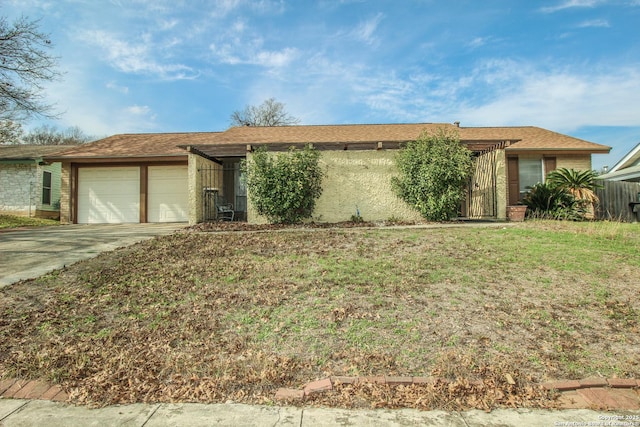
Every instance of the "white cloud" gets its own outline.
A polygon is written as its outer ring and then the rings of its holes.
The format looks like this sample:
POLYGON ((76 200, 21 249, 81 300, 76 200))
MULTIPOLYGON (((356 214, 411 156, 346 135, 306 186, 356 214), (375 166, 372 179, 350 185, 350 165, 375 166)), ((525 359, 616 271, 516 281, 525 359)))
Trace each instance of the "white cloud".
POLYGON ((491 39, 491 37, 476 37, 468 43, 468 46, 473 49, 481 47, 487 44, 491 39))
POLYGON ((588 28, 595 27, 606 28, 610 27, 610 25, 608 21, 603 19, 594 19, 596 20, 592 20, 584 21, 579 24, 578 23, 578 28, 588 28))
POLYGON ((577 71, 553 70, 548 72, 537 70, 533 65, 522 64, 518 67, 511 69, 511 73, 502 83, 502 88, 490 87, 485 96, 486 102, 476 99, 474 103, 460 103, 459 117, 471 124, 512 125, 533 124, 561 131, 571 131, 584 126, 640 126, 640 101, 636 94, 640 92, 640 73, 637 68, 604 69, 592 74, 587 74, 577 71))
POLYGON ((123 110, 128 114, 130 114, 138 116, 148 116, 151 110, 150 107, 146 106, 142 106, 134 105, 132 106, 127 107, 123 110))
POLYGON ((270 68, 280 68, 285 66, 289 64, 297 55, 297 49, 291 48, 286 48, 279 51, 260 51, 256 53, 255 59, 252 63, 265 67, 270 68))
POLYGON ((572 8, 581 7, 593 7, 602 1, 600 0, 566 0, 556 6, 544 7, 539 10, 545 13, 552 13, 563 10, 572 8))
POLYGON ((216 0, 213 4, 210 14, 213 18, 218 19, 224 18, 237 10, 243 8, 247 8, 258 13, 269 14, 281 14, 285 9, 285 3, 281 0, 216 0))
POLYGON ((376 38, 374 34, 377 28, 384 17, 383 13, 378 13, 376 16, 366 21, 361 23, 352 31, 352 35, 357 39, 367 44, 371 45, 377 43, 378 39, 376 38))
POLYGON ((262 48, 264 41, 260 38, 256 38, 248 42, 236 37, 221 44, 212 43, 209 47, 210 51, 217 57, 220 62, 231 65, 237 65, 242 64, 255 65, 267 68, 275 69, 284 67, 288 65, 298 57, 299 53, 298 49, 288 47, 278 50, 268 50, 262 48))
POLYGON ((230 13, 235 10, 243 3, 242 0, 218 0, 213 3, 214 5, 212 10, 211 15, 216 18, 220 18, 224 17, 230 13))
POLYGON ((126 95, 127 94, 129 93, 129 88, 126 86, 121 86, 116 83, 117 82, 111 81, 106 84, 107 88, 126 95))
POLYGON ((513 60, 490 60, 470 68, 463 74, 457 75, 411 70, 373 68, 362 64, 333 61, 320 53, 309 59, 303 68, 292 70, 286 79, 279 80, 267 76, 247 88, 249 99, 259 100, 272 96, 298 109, 290 112, 301 117, 304 123, 340 123, 366 120, 374 122, 452 122, 460 119, 465 125, 486 126, 535 125, 563 132, 571 132, 585 126, 640 126, 640 67, 617 68, 612 66, 592 67, 553 68, 547 64, 521 62, 513 60))
POLYGON ((197 72, 187 65, 173 63, 165 64, 157 62, 154 57, 152 36, 147 33, 142 36, 142 41, 137 44, 122 40, 115 35, 105 31, 93 30, 84 32, 79 36, 82 40, 99 47, 105 52, 107 60, 111 66, 125 73, 144 74, 152 74, 159 78, 166 80, 170 80, 191 79, 197 77, 197 72))

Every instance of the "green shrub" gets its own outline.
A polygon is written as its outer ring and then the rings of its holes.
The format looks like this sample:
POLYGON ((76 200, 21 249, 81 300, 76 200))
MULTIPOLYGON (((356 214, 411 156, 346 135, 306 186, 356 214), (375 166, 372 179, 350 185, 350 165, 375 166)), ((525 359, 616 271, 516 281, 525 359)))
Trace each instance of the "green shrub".
POLYGON ((459 136, 453 133, 449 133, 444 130, 440 130, 433 134, 424 133, 415 141, 410 141, 399 153, 396 159, 396 164, 399 171, 399 176, 392 178, 392 185, 397 195, 420 213, 426 220, 437 221, 448 220, 457 216, 460 205, 465 197, 465 189, 472 171, 472 153, 460 143, 459 136))
POLYGON ((251 201, 259 214, 266 216, 270 222, 281 223, 296 223, 311 217, 317 199, 322 193, 322 179, 324 174, 319 163, 320 153, 309 145, 302 150, 291 148, 288 153, 271 154, 262 148, 255 151, 248 161, 243 162, 243 168, 246 175, 247 186, 251 201))
POLYGON ((529 217, 541 219, 572 220, 580 220, 584 218, 585 212, 584 205, 570 193, 563 188, 549 182, 545 183, 539 183, 533 186, 523 199, 523 203, 529 208, 528 213, 529 217))

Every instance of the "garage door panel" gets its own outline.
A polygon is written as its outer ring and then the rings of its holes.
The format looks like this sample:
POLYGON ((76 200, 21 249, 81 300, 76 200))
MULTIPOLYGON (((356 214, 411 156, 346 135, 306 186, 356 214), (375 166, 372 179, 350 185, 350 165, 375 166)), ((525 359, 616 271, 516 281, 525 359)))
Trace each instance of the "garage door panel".
POLYGON ((78 173, 78 223, 139 223, 140 213, 140 172, 138 167, 109 167, 107 168, 79 168, 78 173))
POLYGON ((188 171, 187 166, 150 166, 148 169, 148 190, 147 217, 149 222, 186 222, 188 219, 188 182, 187 175, 188 171))

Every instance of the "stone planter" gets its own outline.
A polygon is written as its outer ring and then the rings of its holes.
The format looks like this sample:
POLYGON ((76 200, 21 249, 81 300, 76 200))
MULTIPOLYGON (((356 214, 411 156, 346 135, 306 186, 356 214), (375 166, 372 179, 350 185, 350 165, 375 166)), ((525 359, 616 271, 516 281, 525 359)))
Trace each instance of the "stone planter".
POLYGON ((509 221, 518 222, 524 221, 525 216, 527 208, 527 206, 523 205, 515 205, 511 206, 507 206, 507 217, 509 221))

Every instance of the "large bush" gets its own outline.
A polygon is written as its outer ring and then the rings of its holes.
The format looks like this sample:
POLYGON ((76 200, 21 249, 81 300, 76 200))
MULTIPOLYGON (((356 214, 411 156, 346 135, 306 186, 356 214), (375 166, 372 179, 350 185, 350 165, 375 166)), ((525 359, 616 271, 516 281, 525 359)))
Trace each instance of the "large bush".
POLYGON ((523 199, 523 203, 529 207, 529 217, 574 220, 590 219, 594 217, 594 207, 599 202, 594 190, 598 187, 595 180, 596 175, 593 171, 587 170, 582 171, 564 168, 560 168, 549 173, 546 178, 545 183, 536 184, 523 199))
POLYGON ((243 163, 250 199, 259 214, 266 216, 269 221, 277 223, 295 223, 311 217, 317 199, 322 193, 322 179, 324 175, 319 163, 320 152, 307 145, 303 150, 292 148, 287 153, 271 154, 264 149, 259 149, 255 151, 248 161, 243 163))
POLYGON ((426 220, 437 221, 448 220, 456 217, 460 206, 465 197, 465 189, 472 171, 472 153, 460 143, 459 136, 455 133, 440 130, 432 134, 424 133, 416 140, 408 142, 405 147, 401 149, 396 159, 396 164, 399 171, 399 176, 392 178, 392 185, 398 196, 418 211, 426 220))
POLYGON ((585 212, 585 218, 592 219, 595 217, 594 212, 599 200, 596 194, 596 189, 603 187, 596 182, 597 174, 591 170, 577 170, 564 168, 560 168, 551 172, 547 175, 547 182, 551 185, 560 188, 573 195, 585 212))
POLYGON ((528 207, 528 213, 529 217, 541 219, 572 220, 579 220, 584 218, 585 210, 582 204, 570 193, 563 188, 548 182, 544 183, 539 183, 533 186, 523 199, 523 203, 528 207))

